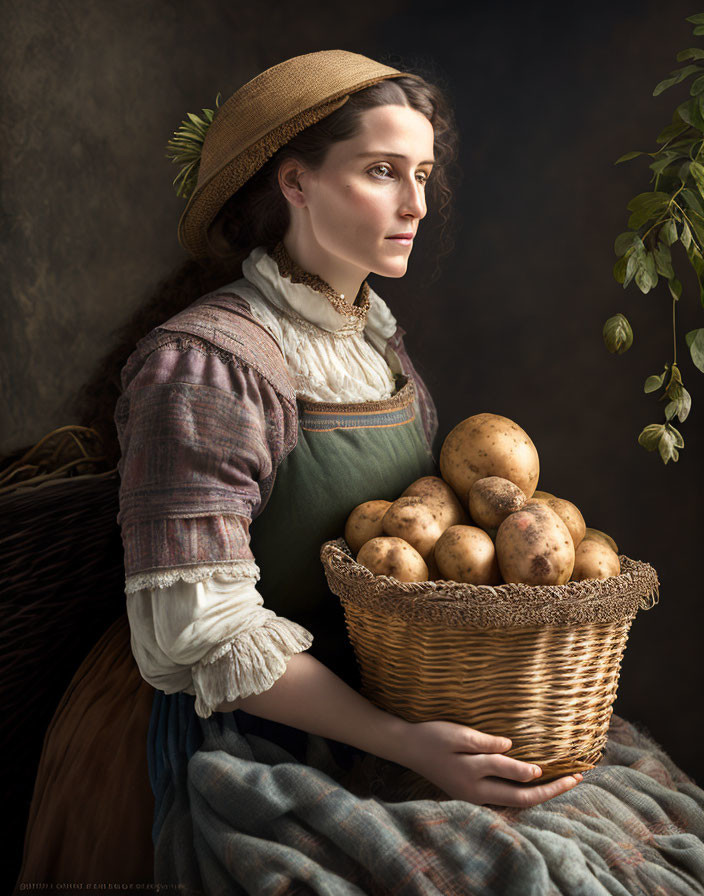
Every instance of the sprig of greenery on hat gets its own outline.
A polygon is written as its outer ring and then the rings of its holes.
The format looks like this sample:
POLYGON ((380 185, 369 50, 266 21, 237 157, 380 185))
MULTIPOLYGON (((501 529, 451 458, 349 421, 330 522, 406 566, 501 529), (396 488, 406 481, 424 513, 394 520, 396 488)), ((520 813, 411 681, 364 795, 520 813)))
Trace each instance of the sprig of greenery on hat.
POLYGON ((180 126, 174 133, 173 137, 168 141, 166 157, 176 164, 183 166, 174 179, 173 184, 176 188, 176 196, 182 196, 188 199, 195 188, 197 181, 202 149, 206 133, 212 123, 215 113, 220 104, 221 94, 218 93, 215 100, 215 109, 202 108, 202 118, 193 113, 187 113, 187 118, 182 121, 180 126))
MULTIPOLYGON (((666 280, 672 301, 672 327, 673 349, 672 360, 665 363, 662 374, 647 376, 643 392, 650 393, 664 389, 659 401, 667 401, 664 410, 665 422, 649 424, 639 434, 638 443, 649 451, 657 450, 663 462, 677 461, 685 440, 673 423, 675 416, 681 424, 688 417, 692 404, 691 395, 684 386, 677 360, 676 307, 683 291, 681 280, 675 276, 675 263, 685 256, 696 273, 700 302, 704 309, 704 48, 691 47, 678 53, 676 57, 679 62, 691 61, 658 83, 653 91, 653 97, 693 76, 688 98, 676 107, 670 122, 655 139, 662 147, 651 154, 633 150, 617 159, 616 164, 646 155, 654 159, 649 166, 652 171, 653 190, 636 195, 626 206, 632 213, 628 221, 629 230, 616 237, 614 248, 618 258, 613 271, 616 280, 625 288, 633 281, 643 294, 657 286, 659 278, 666 280), (671 249, 678 240, 685 251, 673 258, 671 249)), ((618 313, 604 323, 603 338, 609 352, 622 354, 632 345, 633 331, 625 315, 618 313)), ((704 326, 686 332, 685 339, 693 365, 704 374, 704 326)), ((693 35, 704 36, 704 12, 686 18, 694 25, 693 35)))

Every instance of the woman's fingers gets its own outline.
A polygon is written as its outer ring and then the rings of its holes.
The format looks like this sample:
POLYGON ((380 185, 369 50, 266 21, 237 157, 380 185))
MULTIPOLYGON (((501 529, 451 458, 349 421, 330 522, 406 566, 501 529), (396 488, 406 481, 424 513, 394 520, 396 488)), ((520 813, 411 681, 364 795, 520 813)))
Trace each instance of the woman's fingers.
POLYGON ((492 735, 467 726, 458 726, 457 727, 459 738, 458 751, 472 753, 501 753, 511 748, 511 743, 510 739, 499 736, 492 735))
POLYGON ((480 783, 483 804, 505 806, 519 808, 528 808, 539 804, 570 790, 577 785, 578 781, 570 775, 543 784, 530 787, 523 787, 506 782, 499 779, 484 778, 480 783))
POLYGON ((540 777, 541 773, 539 766, 499 754, 487 754, 475 757, 475 766, 482 776, 495 776, 521 782, 533 781, 540 777))

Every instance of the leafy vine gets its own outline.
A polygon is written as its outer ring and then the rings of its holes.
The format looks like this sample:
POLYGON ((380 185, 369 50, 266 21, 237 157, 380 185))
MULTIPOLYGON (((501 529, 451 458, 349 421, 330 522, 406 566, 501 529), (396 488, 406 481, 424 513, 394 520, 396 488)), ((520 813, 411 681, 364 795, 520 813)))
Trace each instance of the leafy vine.
MULTIPOLYGON (((667 400, 664 410, 665 422, 646 425, 638 437, 638 443, 649 451, 658 451, 663 463, 677 461, 685 440, 672 422, 676 418, 682 424, 691 411, 691 396, 684 385, 677 357, 676 306, 682 295, 682 282, 675 276, 671 247, 679 240, 697 277, 701 304, 704 309, 704 48, 687 48, 676 55, 678 62, 692 61, 657 84, 653 92, 653 97, 693 76, 688 99, 676 107, 670 124, 663 129, 655 140, 662 145, 656 152, 631 151, 617 159, 615 165, 646 154, 655 160, 648 166, 653 172, 654 190, 637 194, 626 206, 631 212, 627 231, 617 236, 614 247, 618 260, 613 268, 614 278, 626 288, 633 281, 644 294, 657 287, 660 277, 666 280, 672 301, 672 323, 673 347, 672 360, 665 363, 661 374, 648 376, 643 387, 646 394, 665 389, 659 400, 667 400)), ((633 341, 633 331, 625 315, 619 313, 606 320, 603 329, 604 342, 609 352, 621 354, 629 349, 633 341)), ((704 373, 704 326, 685 333, 685 340, 694 366, 704 373)), ((704 12, 686 18, 695 25, 693 35, 704 36, 704 12)))

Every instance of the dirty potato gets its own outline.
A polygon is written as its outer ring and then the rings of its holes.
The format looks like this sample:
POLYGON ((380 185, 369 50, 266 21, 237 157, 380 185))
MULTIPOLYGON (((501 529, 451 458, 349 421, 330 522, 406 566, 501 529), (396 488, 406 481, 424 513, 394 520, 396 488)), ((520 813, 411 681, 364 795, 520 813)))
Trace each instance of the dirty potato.
POLYGON ((381 523, 382 519, 392 502, 387 500, 376 499, 364 502, 353 509, 346 521, 344 532, 345 541, 355 556, 364 543, 372 538, 384 535, 381 523))
POLYGON ((446 527, 443 522, 442 508, 434 499, 417 496, 406 496, 399 498, 390 505, 382 519, 382 528, 386 535, 400 538, 412 545, 426 561, 435 543, 446 527))
POLYGON ((533 500, 544 500, 548 507, 558 514, 569 530, 576 550, 584 537, 586 529, 586 525, 583 516, 577 506, 568 500, 552 495, 544 499, 540 498, 536 499, 534 494, 533 500))
POLYGON ((501 578, 497 562, 495 546, 488 534, 478 527, 462 525, 454 525, 445 530, 436 543, 434 551, 436 563, 443 578, 448 580, 479 585, 491 585, 500 584, 501 578))
POLYGON ((469 488, 479 479, 491 476, 498 476, 509 480, 518 486, 529 499, 532 495, 539 479, 539 458, 535 445, 525 431, 513 421, 503 416, 489 413, 480 413, 467 418, 456 425, 445 438, 439 455, 439 464, 442 477, 453 489, 463 504, 467 506, 469 488))
POLYGON ((561 518, 542 501, 533 500, 527 502, 521 509, 509 515, 498 528, 495 544, 499 568, 505 582, 538 585, 563 584, 569 580, 575 564, 575 548, 568 528, 561 518))
POLYGON ((441 478, 441 477, 429 475, 419 478, 406 488, 400 497, 415 496, 434 499, 443 508, 441 521, 447 526, 458 524, 465 524, 469 522, 466 512, 452 488, 441 478))
POLYGON ((590 538, 601 542, 612 549, 617 555, 619 552, 618 546, 612 537, 603 531, 590 527, 586 527, 584 539, 590 538))
POLYGON ((551 493, 547 492, 543 490, 536 490, 531 497, 537 500, 546 500, 550 498, 556 497, 551 493))
POLYGON ((486 530, 491 529, 497 529, 509 514, 519 509, 526 502, 526 497, 520 488, 511 481, 498 476, 489 476, 476 481, 469 490, 468 496, 469 512, 472 519, 476 524, 486 530))
POLYGON ((620 574, 620 562, 618 556, 607 544, 592 538, 585 538, 577 548, 576 552, 574 569, 572 575, 572 580, 579 581, 587 579, 601 579, 620 574))
POLYGON ((369 569, 375 575, 385 575, 393 577, 400 581, 407 582, 428 580, 428 566, 418 552, 406 541, 398 537, 380 536, 371 539, 362 546, 357 557, 357 562, 369 569))

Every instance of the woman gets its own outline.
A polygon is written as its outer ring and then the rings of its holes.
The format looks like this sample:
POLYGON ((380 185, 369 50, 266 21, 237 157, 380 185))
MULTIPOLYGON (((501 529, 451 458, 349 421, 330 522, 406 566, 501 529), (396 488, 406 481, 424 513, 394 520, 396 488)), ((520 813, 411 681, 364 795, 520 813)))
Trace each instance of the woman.
MULTIPOLYGON (((419 77, 344 51, 324 51, 286 60, 246 84, 219 109, 203 140, 196 180, 178 229, 181 242, 195 258, 219 264, 241 260, 241 276, 203 295, 142 338, 124 367, 115 420, 120 441, 120 508, 131 646, 142 676, 155 690, 149 730, 149 776, 154 795, 155 882, 204 893, 456 893, 557 892, 589 877, 598 893, 598 879, 670 886, 668 892, 697 893, 694 867, 703 860, 691 834, 681 834, 679 858, 618 827, 623 805, 614 796, 606 828, 638 843, 622 862, 607 836, 600 853, 586 823, 582 847, 576 845, 577 821, 593 817, 574 803, 581 775, 535 784, 541 770, 503 754, 511 742, 449 721, 410 724, 364 700, 340 605, 327 588, 319 556, 321 542, 340 535, 351 508, 370 498, 392 499, 419 476, 436 475, 436 408, 403 346, 403 332, 387 305, 365 282, 369 273, 401 278, 430 198, 449 200, 446 171, 456 152, 453 118, 441 91, 419 77), (540 823, 510 824, 524 816, 482 808, 488 805, 518 809, 550 805, 540 823)), ((621 760, 629 749, 656 757, 670 780, 660 783, 638 772, 657 809, 651 818, 678 834, 667 800, 690 800, 702 825, 702 793, 652 744, 625 722, 614 730, 605 762, 621 760)))

